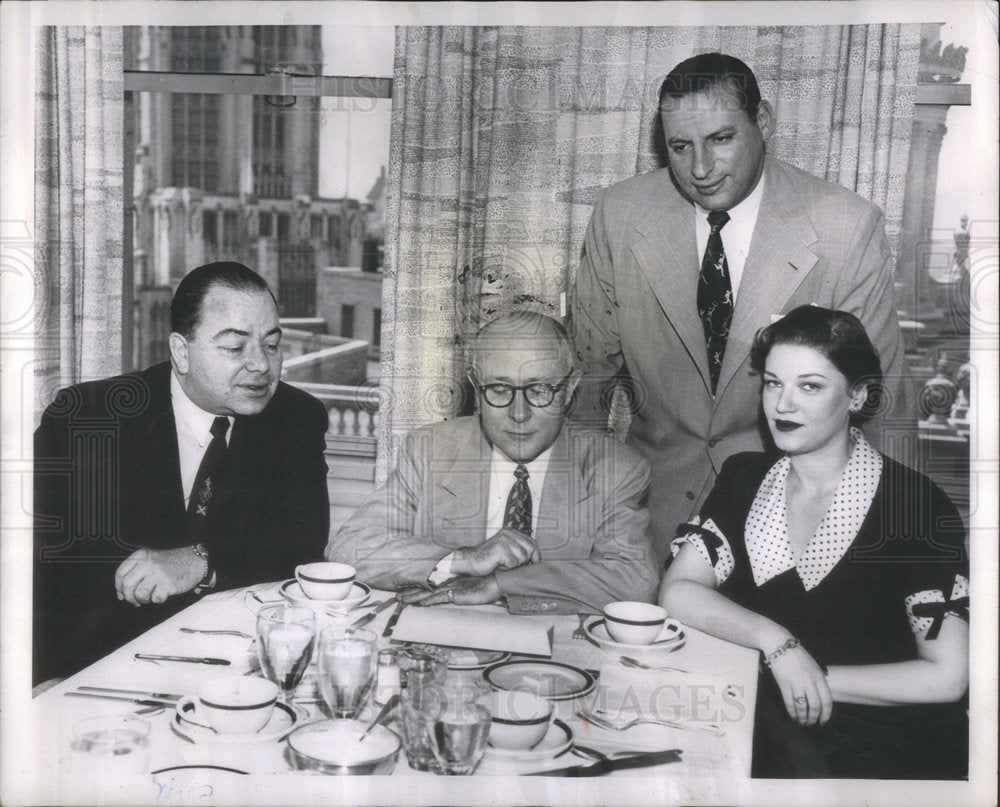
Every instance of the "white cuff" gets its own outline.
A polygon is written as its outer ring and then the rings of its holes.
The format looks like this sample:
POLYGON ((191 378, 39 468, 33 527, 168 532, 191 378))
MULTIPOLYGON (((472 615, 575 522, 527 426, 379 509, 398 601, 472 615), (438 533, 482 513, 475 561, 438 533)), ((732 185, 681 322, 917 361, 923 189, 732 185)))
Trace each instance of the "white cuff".
POLYGON ((445 583, 458 575, 452 573, 451 568, 455 553, 454 552, 449 554, 440 560, 428 576, 427 580, 430 585, 436 587, 445 583))

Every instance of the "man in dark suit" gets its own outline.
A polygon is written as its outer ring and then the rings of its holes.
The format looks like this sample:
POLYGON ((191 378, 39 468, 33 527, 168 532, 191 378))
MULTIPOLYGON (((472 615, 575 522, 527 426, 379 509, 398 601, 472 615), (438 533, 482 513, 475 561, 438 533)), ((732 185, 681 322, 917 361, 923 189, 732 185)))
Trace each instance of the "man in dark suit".
POLYGON ((170 361, 140 372, 68 387, 48 407, 35 434, 34 681, 73 673, 190 603, 202 591, 235 587, 291 576, 296 564, 321 558, 330 525, 325 456, 326 409, 311 396, 279 381, 282 362, 277 306, 263 278, 239 263, 219 262, 193 269, 179 284, 171 305, 170 361))
POLYGON ((856 314, 880 352, 890 400, 898 400, 902 376, 902 351, 893 295, 892 262, 881 210, 860 196, 767 155, 766 142, 777 126, 773 110, 761 95, 751 68, 733 57, 712 52, 687 59, 667 74, 660 91, 660 109, 670 166, 626 180, 609 188, 596 206, 589 225, 574 294, 574 339, 584 365, 577 416, 595 426, 607 423, 608 387, 626 373, 631 383, 635 411, 628 440, 651 464, 650 505, 656 550, 663 560, 677 525, 696 515, 726 457, 741 451, 761 451, 767 438, 759 416, 760 381, 750 373, 749 354, 755 332, 794 307, 811 303, 856 314))
POLYGON ((540 314, 522 312, 501 317, 484 326, 469 344, 469 376, 475 388, 478 414, 416 429, 404 438, 393 475, 360 506, 329 543, 326 558, 355 565, 360 577, 381 588, 402 590, 401 600, 426 605, 445 603, 468 605, 501 601, 511 613, 597 611, 614 600, 651 600, 659 576, 646 532, 650 517, 644 503, 649 481, 648 464, 635 452, 604 433, 567 427, 563 418, 578 378, 568 335, 558 322, 540 314))

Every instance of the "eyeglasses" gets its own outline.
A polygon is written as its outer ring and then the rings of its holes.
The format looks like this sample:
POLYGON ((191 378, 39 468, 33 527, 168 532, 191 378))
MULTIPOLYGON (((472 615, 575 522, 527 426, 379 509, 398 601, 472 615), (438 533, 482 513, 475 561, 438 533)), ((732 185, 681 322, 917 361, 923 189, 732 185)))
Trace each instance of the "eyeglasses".
POLYGON ((488 404, 497 408, 503 408, 511 405, 518 391, 522 392, 527 403, 536 408, 543 408, 550 405, 558 392, 562 389, 572 374, 572 371, 556 384, 540 382, 534 382, 526 385, 516 386, 505 383, 495 383, 477 386, 488 404))

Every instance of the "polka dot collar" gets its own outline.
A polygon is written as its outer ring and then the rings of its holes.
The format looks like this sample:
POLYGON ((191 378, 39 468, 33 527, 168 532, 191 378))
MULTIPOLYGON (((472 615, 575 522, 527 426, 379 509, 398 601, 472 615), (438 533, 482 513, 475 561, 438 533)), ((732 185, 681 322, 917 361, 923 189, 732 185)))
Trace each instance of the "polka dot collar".
POLYGON ((882 456, 869 445, 859 430, 850 428, 854 446, 834 496, 814 535, 810 539, 797 567, 788 537, 786 502, 786 483, 791 461, 787 456, 778 461, 768 472, 759 488, 747 518, 745 541, 755 583, 758 587, 791 568, 795 567, 806 591, 813 589, 829 574, 851 546, 869 510, 879 484, 882 468, 882 456))

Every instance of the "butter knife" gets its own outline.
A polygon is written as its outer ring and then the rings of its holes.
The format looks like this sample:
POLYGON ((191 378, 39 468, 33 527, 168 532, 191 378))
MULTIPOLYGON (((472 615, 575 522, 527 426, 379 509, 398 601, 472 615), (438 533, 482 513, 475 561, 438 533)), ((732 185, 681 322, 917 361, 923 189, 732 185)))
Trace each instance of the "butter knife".
POLYGON ((155 706, 157 707, 176 706, 178 702, 168 699, 138 698, 133 698, 126 695, 116 695, 103 693, 71 691, 63 693, 66 696, 95 698, 122 701, 128 702, 144 706, 155 706))
POLYGON ((112 694, 125 694, 165 700, 171 700, 176 701, 181 699, 181 695, 166 693, 161 693, 127 689, 93 686, 85 686, 81 685, 76 688, 82 692, 100 692, 112 694))
POLYGON ((379 603, 378 603, 374 610, 358 618, 349 625, 348 629, 363 627, 375 619, 378 614, 395 602, 395 598, 391 597, 379 603))
POLYGON ((402 601, 398 601, 395 608, 386 625, 382 633, 383 638, 390 636, 395 625, 402 611, 407 605, 402 601))
POLYGON ((227 666, 231 664, 229 660, 220 658, 206 657, 194 657, 173 655, 147 654, 137 653, 134 656, 135 659, 160 661, 170 661, 216 665, 223 665, 227 666))

